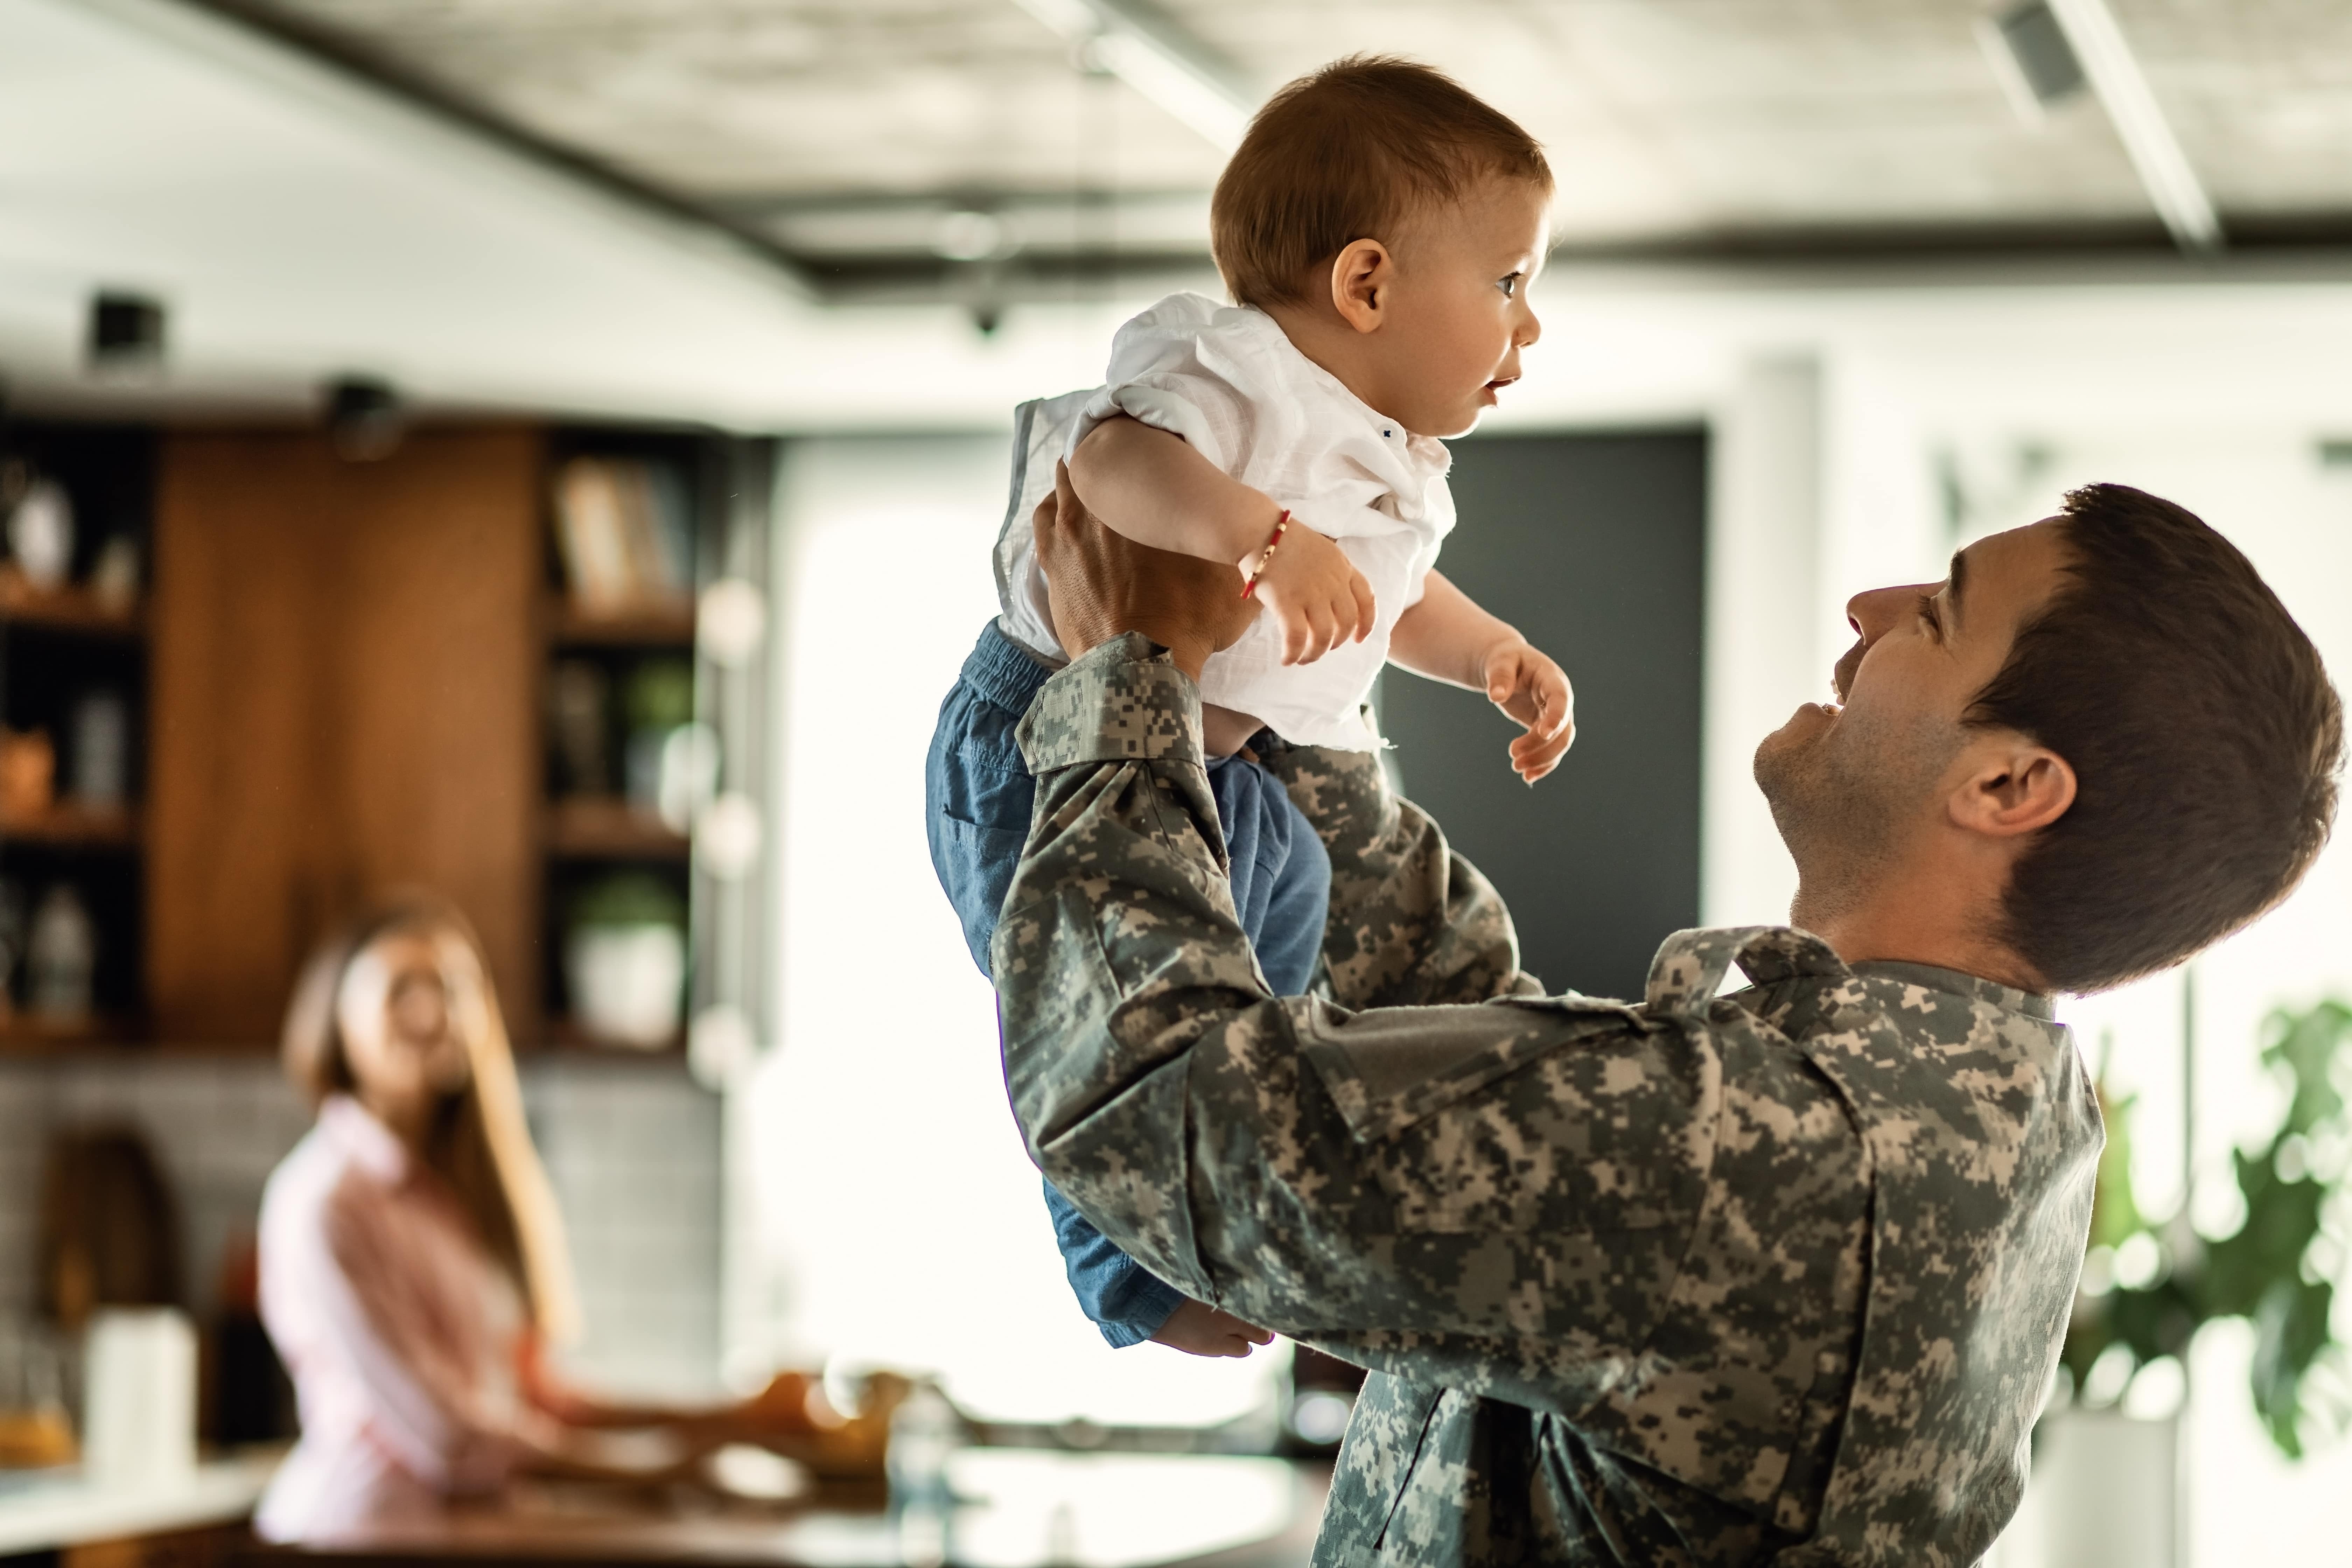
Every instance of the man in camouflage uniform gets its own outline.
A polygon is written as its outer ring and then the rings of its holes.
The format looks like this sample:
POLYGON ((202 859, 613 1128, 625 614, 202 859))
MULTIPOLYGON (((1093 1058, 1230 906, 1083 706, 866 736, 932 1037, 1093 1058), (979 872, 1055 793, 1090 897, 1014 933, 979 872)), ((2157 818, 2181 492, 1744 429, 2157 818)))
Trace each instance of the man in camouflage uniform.
MULTIPOLYGON (((1227 896, 1192 675, 1234 632, 1228 576, 1143 555, 1087 520, 1067 489, 1037 521, 1062 641, 1080 656, 1037 696, 1022 732, 1039 792, 1034 826, 993 942, 1012 1101, 1040 1167, 1117 1245, 1189 1295, 1371 1369, 1341 1455, 1316 1559, 1322 1563, 1970 1563, 2012 1514, 2081 1261, 2101 1127, 2092 1093, 2048 993, 2105 980, 2000 901, 2025 849, 2079 805, 2095 826, 2137 782, 2079 776, 2060 751, 1982 716, 2011 659, 2089 573, 2102 527, 2085 510, 1969 547, 1946 584, 1861 596, 1851 608, 1863 639, 1838 667, 1843 711, 1808 706, 1759 752, 1759 774, 1799 862, 1807 926, 1683 932, 1666 940, 1640 1005, 1537 993, 1495 892, 1362 753, 1291 750, 1267 759, 1327 838, 1335 869, 1323 996, 1268 996, 1227 896), (1750 986, 1717 996, 1733 964, 1750 986)), ((2246 617, 2284 648, 2291 695, 2266 666, 2219 698, 2263 705, 2307 779, 2248 831, 2279 849, 2233 890, 2208 883, 2187 926, 2134 915, 2140 967, 2178 958, 2282 895, 2326 837, 2337 741, 2335 702, 2305 641, 2252 581, 2210 626, 2242 665, 2246 617)))

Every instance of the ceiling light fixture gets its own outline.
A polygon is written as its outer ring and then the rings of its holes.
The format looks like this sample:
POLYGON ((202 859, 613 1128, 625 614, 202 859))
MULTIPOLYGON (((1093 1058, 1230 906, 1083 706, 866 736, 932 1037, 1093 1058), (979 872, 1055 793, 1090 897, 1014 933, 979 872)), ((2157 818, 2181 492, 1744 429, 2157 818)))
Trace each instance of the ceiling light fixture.
POLYGON ((119 290, 101 290, 91 298, 88 313, 86 344, 87 361, 94 370, 142 370, 160 364, 165 351, 166 313, 163 303, 150 297, 119 290))
POLYGON ((941 214, 932 230, 931 247, 935 254, 946 259, 961 262, 974 262, 1003 258, 1014 248, 1005 223, 993 213, 973 208, 956 208, 941 214))
POLYGON ((1087 52, 1091 59, 1223 152, 1237 147, 1260 97, 1240 67, 1146 0, 1015 0, 1030 15, 1087 52))
POLYGON ((399 447, 407 431, 407 411, 397 393, 388 383, 366 375, 345 375, 329 382, 323 389, 326 423, 332 449, 348 463, 382 461, 399 447))
POLYGON ((1988 61, 2021 121, 2038 131, 2046 123, 2046 109, 2078 95, 2088 84, 2080 62, 2046 0, 2031 0, 2006 13, 1979 15, 1975 25, 1978 37, 1988 61))
POLYGON ((2038 124, 2042 109, 2068 96, 2085 79, 2100 101, 2159 217, 2182 250, 2208 256, 2222 249, 2225 242, 2218 216, 2175 137, 2105 0, 2029 0, 1979 28, 1990 53, 1997 41, 2009 64, 1994 54, 1995 68, 2022 115, 2038 124))

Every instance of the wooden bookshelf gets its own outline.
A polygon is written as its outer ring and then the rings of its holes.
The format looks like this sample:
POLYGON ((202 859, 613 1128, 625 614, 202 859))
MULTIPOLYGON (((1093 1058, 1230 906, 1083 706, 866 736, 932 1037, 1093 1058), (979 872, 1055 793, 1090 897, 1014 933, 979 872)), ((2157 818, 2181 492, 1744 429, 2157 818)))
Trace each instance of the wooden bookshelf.
POLYGON ((143 605, 135 601, 127 605, 109 603, 81 585, 68 585, 53 589, 37 589, 15 565, 0 565, 0 621, 54 631, 115 639, 134 640, 145 637, 147 626, 143 605))
POLYGON ((67 1048, 84 1049, 95 1044, 135 1040, 142 1032, 129 1019, 100 1013, 72 1020, 49 1019, 19 1008, 0 1018, 0 1055, 37 1055, 67 1048))
MULTIPOLYGON (((67 1026, 0 1004, 0 1054, 246 1051, 275 1038, 301 955, 340 919, 392 889, 429 887, 464 908, 478 929, 517 1044, 572 1045, 620 1058, 682 1057, 598 1046, 572 1023, 562 959, 567 912, 602 880, 647 874, 676 889, 686 909, 695 1005, 717 997, 709 926, 720 904, 687 837, 614 796, 628 784, 619 692, 646 664, 697 660, 695 602, 666 577, 666 598, 619 613, 588 611, 572 597, 551 526, 551 479, 577 454, 662 462, 679 474, 693 531, 683 581, 698 559, 758 576, 765 529, 732 498, 767 493, 772 453, 696 429, 509 424, 418 428, 383 462, 351 465, 310 427, 156 426, 18 418, 0 423, 0 451, 64 486, 73 503, 77 539, 65 585, 45 591, 0 561, 0 722, 17 734, 46 731, 55 749, 55 803, 0 821, 0 871, 30 918, 52 886, 71 884, 98 931, 92 1017, 67 1026), (608 777, 585 784, 562 774, 550 743, 550 676, 568 661, 595 666, 614 695, 608 777), (122 694, 133 734, 122 806, 96 810, 74 799, 79 706, 93 691, 122 694), (91 587, 104 547, 121 538, 136 546, 137 594, 101 598, 91 587), (740 536, 749 553, 706 553, 740 536)), ((724 731, 733 722, 704 692, 695 714, 724 731)))
POLYGON ((141 845, 142 836, 140 817, 127 807, 94 808, 63 798, 35 816, 0 816, 0 839, 62 847, 131 849, 141 845))
POLYGON ((68 890, 89 922, 93 942, 89 1016, 68 1020, 39 1017, 21 1005, 33 981, 21 946, 5 983, 16 1006, 0 1006, 0 1050, 15 1053, 86 1049, 143 1037, 148 1012, 145 990, 146 724, 151 716, 152 646, 148 596, 159 445, 152 427, 105 422, 12 417, 0 422, 0 458, 63 489, 71 506, 71 540, 58 584, 37 587, 16 561, 0 563, 0 722, 17 735, 45 734, 52 750, 47 786, 37 790, 24 775, 13 780, 18 810, 0 815, 0 879, 18 905, 26 943, 51 892, 68 890), (110 748, 79 758, 82 704, 100 696, 118 703, 128 731, 110 748), (100 807, 76 797, 82 765, 112 756, 107 795, 123 797, 100 807), (97 591, 114 549, 127 545, 140 571, 110 594, 97 591))
POLYGON ((689 838, 619 799, 573 796, 551 802, 546 843, 550 853, 569 858, 685 860, 691 848, 689 838))
POLYGON ((570 1015, 558 1015, 547 1020, 545 1044, 562 1050, 591 1053, 602 1059, 654 1063, 683 1064, 685 1035, 678 1031, 659 1046, 643 1047, 621 1044, 590 1036, 570 1015))
POLYGON ((691 648, 695 639, 695 612, 690 600, 614 611, 585 609, 567 595, 551 595, 546 616, 550 642, 557 647, 691 648))

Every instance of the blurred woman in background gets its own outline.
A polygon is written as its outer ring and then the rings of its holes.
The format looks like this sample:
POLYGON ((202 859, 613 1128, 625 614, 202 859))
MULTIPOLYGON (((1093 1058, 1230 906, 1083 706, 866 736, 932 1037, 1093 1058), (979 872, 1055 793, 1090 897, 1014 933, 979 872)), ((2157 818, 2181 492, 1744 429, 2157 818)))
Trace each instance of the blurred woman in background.
POLYGON ((826 1425, 810 1406, 808 1380, 786 1374, 750 1403, 703 1411, 614 1407, 564 1388, 547 1372, 544 1350, 574 1335, 580 1318, 558 1209, 527 1130, 510 1046, 478 940, 458 910, 436 898, 409 897, 373 910, 322 944, 304 968, 289 1010, 282 1041, 287 1073, 318 1107, 317 1125, 275 1171, 264 1195, 259 1237, 261 1315, 297 1389, 302 1436, 256 1512, 256 1530, 271 1542, 319 1543, 376 1525, 434 1516, 450 1497, 494 1492, 520 1471, 644 1481, 685 1475, 712 1447, 739 1436, 779 1436, 826 1425))

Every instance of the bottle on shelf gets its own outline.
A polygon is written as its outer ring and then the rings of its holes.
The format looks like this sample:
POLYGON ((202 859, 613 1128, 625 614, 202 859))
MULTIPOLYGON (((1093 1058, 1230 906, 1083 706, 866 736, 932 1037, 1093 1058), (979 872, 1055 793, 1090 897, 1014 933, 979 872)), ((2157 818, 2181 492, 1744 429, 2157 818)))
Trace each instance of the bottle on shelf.
POLYGON ((85 694, 75 705, 70 722, 71 794, 82 806, 101 810, 120 810, 127 802, 131 731, 130 706, 121 692, 101 688, 85 694))
POLYGON ((86 1022, 93 1013, 93 981, 97 960, 98 940, 95 924, 74 885, 61 882, 47 889, 35 913, 27 942, 27 1000, 29 1012, 47 1022, 69 1025, 86 1022))

